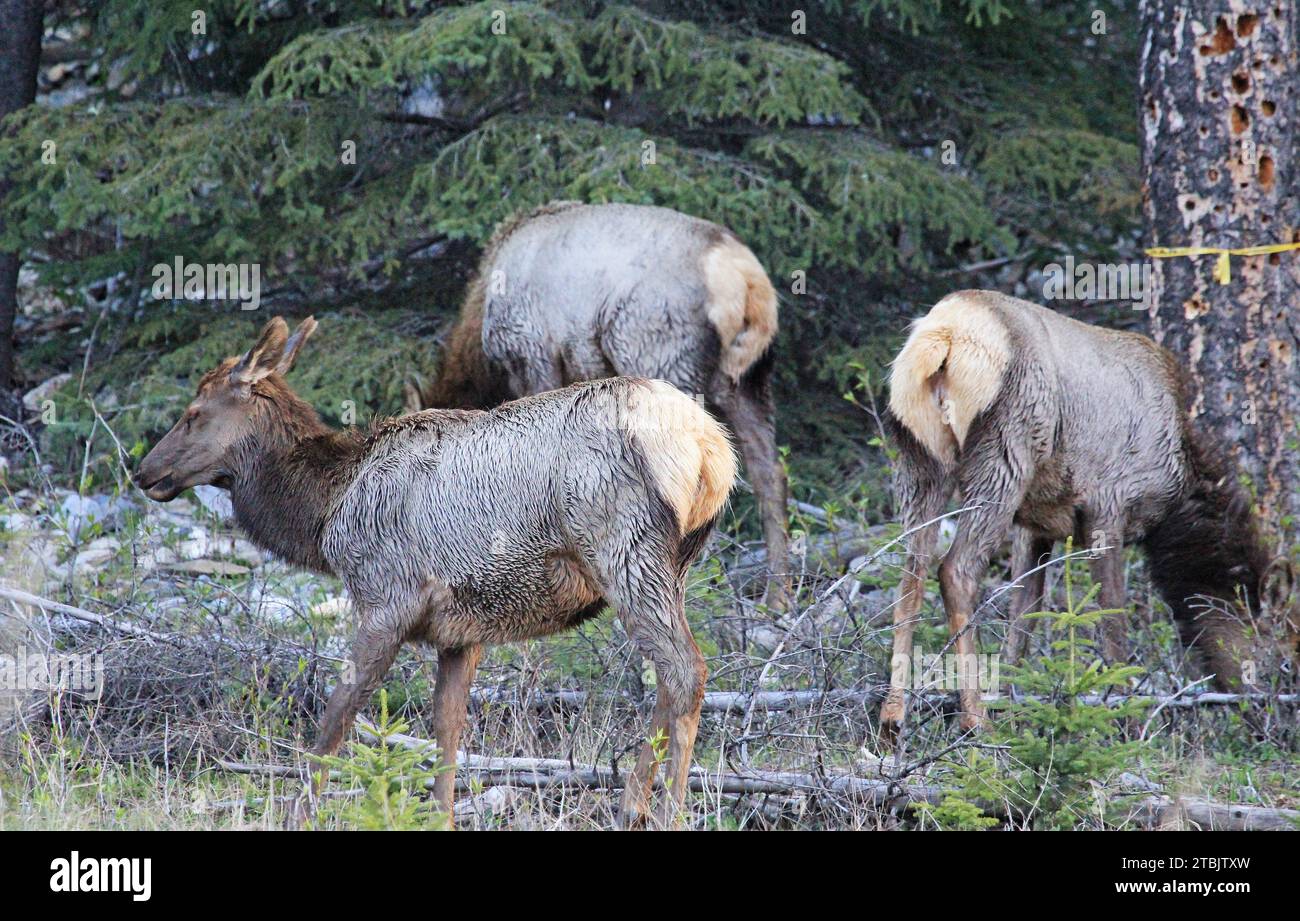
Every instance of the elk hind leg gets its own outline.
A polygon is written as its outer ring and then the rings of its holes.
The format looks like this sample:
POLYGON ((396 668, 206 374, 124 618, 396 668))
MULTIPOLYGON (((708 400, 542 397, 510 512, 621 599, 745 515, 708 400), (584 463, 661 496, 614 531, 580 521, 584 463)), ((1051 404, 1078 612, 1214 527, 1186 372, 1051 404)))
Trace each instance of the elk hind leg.
POLYGON ((676 825, 683 805, 707 673, 705 662, 692 636, 684 613, 684 580, 664 566, 661 578, 649 577, 634 587, 626 585, 612 592, 615 608, 640 652, 654 663, 657 678, 656 701, 649 735, 645 738, 635 767, 625 787, 620 816, 623 827, 640 827, 652 822, 656 828, 676 825), (664 787, 652 821, 649 799, 660 764, 664 765, 664 787))
POLYGON ((469 695, 476 669, 482 653, 481 644, 471 644, 463 647, 439 650, 439 666, 434 695, 434 725, 442 771, 434 780, 434 796, 454 829, 454 800, 456 763, 460 737, 467 718, 469 695))
POLYGON ((774 609, 785 610, 789 604, 791 588, 791 564, 787 531, 787 511, 788 483, 780 459, 776 441, 774 414, 766 382, 753 386, 744 381, 738 384, 723 381, 714 385, 711 400, 718 406, 735 436, 753 492, 767 551, 767 580, 763 601, 774 609))

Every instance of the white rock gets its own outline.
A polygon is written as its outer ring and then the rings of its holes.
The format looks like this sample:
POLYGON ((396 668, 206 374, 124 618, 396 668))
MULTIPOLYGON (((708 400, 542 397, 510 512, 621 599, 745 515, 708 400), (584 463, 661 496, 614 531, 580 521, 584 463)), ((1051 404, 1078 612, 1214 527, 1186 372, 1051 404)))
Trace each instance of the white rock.
POLYGON ((34 521, 31 516, 16 510, 7 510, 0 513, 0 527, 9 532, 26 532, 34 529, 34 521))
POLYGON ((343 596, 329 596, 324 600, 311 607, 311 614, 322 617, 339 617, 346 616, 350 608, 347 598, 343 596))
POLYGON ((109 564, 117 554, 117 541, 108 541, 107 537, 101 537, 101 539, 92 541, 86 547, 73 561, 73 570, 95 570, 109 564))
POLYGON ((209 553, 209 542, 206 536, 201 535, 197 537, 191 537, 179 543, 176 548, 177 555, 182 559, 192 560, 207 557, 209 553))
POLYGON ((61 510, 66 519, 68 535, 75 539, 97 522, 105 530, 115 530, 120 524, 124 512, 131 507, 131 503, 120 497, 104 495, 81 496, 72 493, 65 496, 60 505, 61 510))
POLYGON ((219 518, 227 519, 233 516, 233 509, 229 495, 226 491, 210 485, 199 485, 194 488, 194 493, 200 504, 207 510, 219 518))
POLYGON ((233 546, 230 555, 236 559, 243 561, 251 566, 260 566, 266 561, 267 557, 260 549, 250 542, 242 538, 238 538, 233 541, 233 546))
POLYGON ((146 550, 139 555, 138 560, 140 565, 147 569, 154 569, 174 563, 178 560, 178 555, 170 548, 161 546, 146 550))
POLYGON ((288 622, 297 619, 297 607, 290 598, 271 594, 266 594, 256 599, 254 609, 262 616, 280 622, 288 622))
POLYGON ((41 412, 44 401, 50 398, 51 394, 65 383, 72 379, 72 373, 65 372, 55 375, 26 393, 22 399, 24 408, 32 412, 41 412))

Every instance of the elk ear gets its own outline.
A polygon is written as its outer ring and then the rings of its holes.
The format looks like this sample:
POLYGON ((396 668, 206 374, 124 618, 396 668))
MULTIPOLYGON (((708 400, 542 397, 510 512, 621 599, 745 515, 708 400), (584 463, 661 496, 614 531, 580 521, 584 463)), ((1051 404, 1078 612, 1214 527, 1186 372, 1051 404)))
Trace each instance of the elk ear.
POLYGON ((319 323, 310 316, 302 321, 285 343, 282 356, 277 364, 275 369, 277 373, 283 376, 292 368, 299 350, 303 344, 315 331, 319 323))
POLYGON ((263 328, 255 345, 235 364, 230 373, 230 381, 235 384, 250 385, 266 377, 276 369, 283 356, 289 329, 283 318, 278 316, 267 322, 263 328))
POLYGON ((1261 599, 1265 606, 1274 611, 1286 611, 1290 609, 1295 600, 1296 584, 1295 572, 1291 562, 1288 558, 1279 555, 1268 567, 1262 580, 1260 589, 1261 599))

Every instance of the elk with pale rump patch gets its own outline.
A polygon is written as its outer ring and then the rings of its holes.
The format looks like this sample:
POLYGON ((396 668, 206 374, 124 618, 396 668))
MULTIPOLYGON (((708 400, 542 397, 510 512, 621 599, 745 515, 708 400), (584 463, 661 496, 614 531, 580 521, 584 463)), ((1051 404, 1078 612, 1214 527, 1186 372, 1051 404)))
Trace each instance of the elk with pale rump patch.
MULTIPOLYGON (((332 431, 282 380, 317 324, 309 317, 292 334, 277 316, 246 355, 227 359, 205 376, 183 417, 141 463, 136 480, 152 499, 167 502, 192 485, 212 484, 229 490, 237 521, 254 541, 292 564, 341 577, 359 614, 352 683, 340 682, 332 693, 311 755, 318 757, 336 751, 360 707, 371 697, 405 642, 427 643, 438 650, 439 666, 433 702, 435 734, 443 761, 453 768, 472 681, 483 645, 544 636, 575 626, 611 605, 658 674, 652 733, 666 738, 665 788, 652 819, 657 826, 675 823, 681 809, 704 690, 706 667, 686 622, 684 596, 687 569, 699 555, 733 485, 736 460, 723 428, 691 399, 665 382, 614 377, 508 403, 492 411, 431 410, 378 423, 369 430, 332 431)), ((659 760, 647 741, 625 788, 621 813, 626 824, 646 824, 659 760)), ((455 776, 450 770, 435 779, 435 796, 450 814, 455 776)))
POLYGON ((777 452, 770 381, 773 362, 771 344, 777 330, 777 298, 768 277, 751 251, 724 227, 665 208, 619 204, 590 205, 556 201, 502 223, 487 246, 431 386, 408 391, 408 407, 488 408, 510 398, 539 393, 578 381, 625 375, 662 379, 691 394, 702 395, 734 432, 753 489, 768 555, 767 602, 783 608, 788 600, 789 560, 786 521, 787 482, 777 452))
MULTIPOLYGON (((1293 576, 1287 560, 1269 561, 1258 535, 1250 503, 1221 456, 1189 423, 1183 372, 1172 354, 1141 335, 1090 326, 1036 305, 993 292, 963 291, 948 295, 915 324, 893 366, 885 424, 900 451, 897 491, 905 531, 912 532, 894 616, 894 681, 880 717, 888 735, 904 720, 905 694, 898 677, 910 662, 912 633, 921 607, 928 563, 935 550, 939 517, 955 491, 970 510, 959 516, 955 540, 939 567, 940 590, 964 676, 961 698, 963 728, 976 727, 984 711, 975 675, 974 609, 981 579, 995 551, 1016 524, 1012 570, 1017 583, 1006 654, 1018 659, 1030 624, 1022 615, 1039 609, 1044 588, 1043 564, 1055 542, 1073 536, 1077 546, 1097 548, 1090 561, 1102 608, 1124 607, 1124 543, 1141 544, 1154 583, 1172 611, 1185 643, 1212 669, 1219 687, 1237 690, 1252 634, 1246 623, 1265 610, 1295 639, 1293 576)), ((1103 653, 1112 663, 1124 657, 1125 620, 1113 615, 1103 620, 1103 653)))

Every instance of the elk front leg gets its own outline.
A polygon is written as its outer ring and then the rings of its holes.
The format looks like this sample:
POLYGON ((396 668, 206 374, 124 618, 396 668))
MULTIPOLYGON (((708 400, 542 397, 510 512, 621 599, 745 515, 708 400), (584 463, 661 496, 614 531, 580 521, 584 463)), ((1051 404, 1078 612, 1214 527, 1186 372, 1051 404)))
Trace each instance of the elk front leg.
POLYGON ((309 754, 309 760, 316 764, 304 795, 296 803, 289 820, 290 827, 298 827, 313 813, 315 801, 324 785, 329 770, 319 762, 323 756, 333 755, 350 729, 360 708, 369 700, 391 667, 405 638, 405 632, 395 632, 386 624, 378 623, 384 618, 371 616, 363 621, 354 643, 352 675, 345 674, 332 692, 315 742, 309 754))
POLYGON ((1012 577, 1017 584, 1013 594, 1003 652, 1007 664, 1016 665, 1026 652, 1035 621, 1024 616, 1042 609, 1046 572, 1043 567, 1052 550, 1053 540, 1034 535, 1025 528, 1018 528, 1013 538, 1012 577))
POLYGON ((434 783, 434 796, 454 827, 454 807, 455 773, 460 736, 466 721, 469 697, 474 675, 482 653, 482 646, 477 643, 465 647, 439 650, 439 667, 434 694, 434 728, 443 772, 438 774, 434 783))

